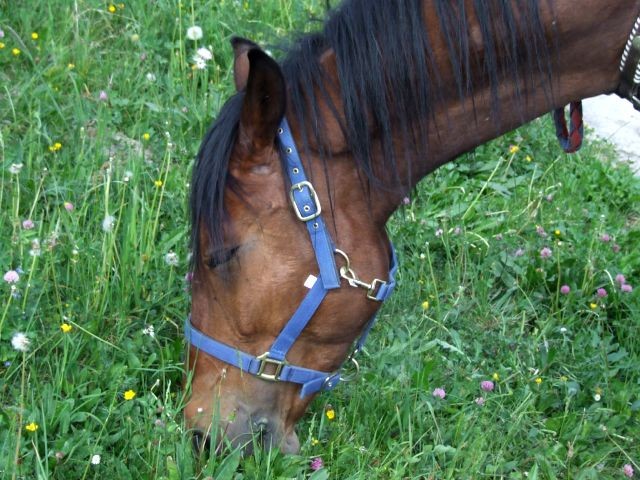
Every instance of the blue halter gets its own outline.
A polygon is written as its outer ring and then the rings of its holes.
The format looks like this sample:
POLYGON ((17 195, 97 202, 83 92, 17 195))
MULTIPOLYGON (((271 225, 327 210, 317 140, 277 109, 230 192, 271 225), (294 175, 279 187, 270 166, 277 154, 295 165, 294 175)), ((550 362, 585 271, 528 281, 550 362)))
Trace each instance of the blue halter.
MULTIPOLYGON (((319 278, 309 277, 313 284, 307 284, 309 291, 267 352, 257 357, 217 341, 195 328, 188 317, 185 323, 185 337, 192 346, 218 359, 264 380, 290 382, 302 385, 299 397, 303 398, 318 391, 331 390, 343 379, 342 367, 333 372, 324 372, 289 364, 286 360, 286 355, 315 313, 322 301, 330 290, 340 288, 341 278, 345 278, 351 287, 362 287, 367 289, 367 297, 372 300, 382 302, 390 296, 396 284, 397 261, 395 252, 391 244, 391 262, 388 282, 376 279, 370 284, 360 281, 349 266, 348 257, 335 247, 321 215, 321 206, 313 185, 307 179, 287 121, 283 119, 278 132, 281 148, 287 164, 287 173, 291 182, 290 195, 295 214, 307 227, 319 269, 319 278), (337 269, 335 261, 336 252, 346 259, 347 265, 337 269)), ((362 348, 376 319, 374 313, 356 342, 354 350, 349 359, 362 348)))

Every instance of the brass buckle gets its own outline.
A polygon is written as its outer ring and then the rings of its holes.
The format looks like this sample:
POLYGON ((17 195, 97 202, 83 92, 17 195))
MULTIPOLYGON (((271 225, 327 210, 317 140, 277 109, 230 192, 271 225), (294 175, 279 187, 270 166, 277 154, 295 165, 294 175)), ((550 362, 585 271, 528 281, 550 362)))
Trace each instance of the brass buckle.
POLYGON ((372 282, 369 287, 367 291, 367 298, 377 301, 376 295, 379 290, 380 287, 387 284, 387 282, 376 278, 372 282))
POLYGON ((269 352, 266 352, 256 358, 260 361, 260 365, 256 374, 260 378, 264 380, 269 381, 276 382, 280 380, 280 374, 283 368, 287 363, 286 361, 275 360, 269 357, 269 352), (265 368, 267 364, 274 365, 275 367, 275 372, 271 374, 264 372, 265 368))
MULTIPOLYGON (((306 222, 314 219, 321 214, 321 205, 317 194, 312 184, 307 181, 302 181, 291 186, 290 192, 290 198, 294 208, 294 211, 299 220, 306 222), (295 200, 294 193, 295 190, 302 191, 305 186, 309 191, 310 197, 314 200, 315 212, 308 214, 301 212, 295 200)), ((312 208, 306 204, 303 208, 307 207, 312 208)))

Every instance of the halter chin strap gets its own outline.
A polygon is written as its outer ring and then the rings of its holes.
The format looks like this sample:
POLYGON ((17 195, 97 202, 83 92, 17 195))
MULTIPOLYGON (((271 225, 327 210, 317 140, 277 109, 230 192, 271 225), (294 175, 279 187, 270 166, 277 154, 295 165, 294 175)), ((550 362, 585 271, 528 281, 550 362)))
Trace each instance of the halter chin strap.
POLYGON ((640 15, 635 23, 624 49, 620 65, 621 79, 617 92, 621 97, 630 100, 636 110, 640 110, 640 15))
MULTIPOLYGON (((305 284, 309 291, 267 352, 255 357, 211 338, 192 325, 190 315, 185 322, 185 337, 192 346, 239 369, 267 381, 281 381, 301 384, 301 398, 319 391, 333 389, 343 379, 341 366, 336 372, 324 372, 289 364, 286 360, 286 355, 317 310, 329 291, 340 287, 340 279, 345 278, 350 286, 366 288, 369 300, 383 302, 390 296, 396 284, 397 258, 392 244, 389 278, 386 282, 375 278, 371 285, 359 280, 351 268, 346 253, 336 249, 321 216, 321 207, 316 191, 306 176, 287 121, 283 118, 278 134, 282 152, 286 161, 286 168, 291 185, 289 195, 297 218, 306 224, 319 269, 319 278, 310 275, 305 284), (336 252, 348 263, 338 271, 335 261, 336 252)), ((348 360, 352 360, 354 355, 361 349, 376 319, 375 313, 364 328, 348 360)))

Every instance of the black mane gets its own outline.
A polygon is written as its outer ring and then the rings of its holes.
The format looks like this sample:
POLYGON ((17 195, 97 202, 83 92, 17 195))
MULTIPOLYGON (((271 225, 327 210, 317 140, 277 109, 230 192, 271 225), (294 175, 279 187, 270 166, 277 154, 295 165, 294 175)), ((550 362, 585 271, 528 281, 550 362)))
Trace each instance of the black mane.
MULTIPOLYGON (((461 99, 473 97, 474 87, 489 85, 492 94, 494 114, 498 111, 498 85, 507 79, 515 82, 517 101, 523 91, 534 89, 534 78, 551 78, 551 57, 539 11, 539 0, 473 0, 473 9, 466 9, 465 0, 433 0, 440 33, 444 39, 455 84, 444 84, 434 57, 431 41, 423 23, 422 0, 348 0, 330 13, 321 32, 302 36, 293 44, 281 65, 289 88, 289 106, 301 124, 313 126, 311 132, 326 161, 329 155, 322 150, 324 129, 318 106, 330 100, 324 88, 324 73, 319 63, 320 54, 331 47, 336 55, 345 121, 341 126, 357 166, 370 184, 407 189, 411 172, 402 180, 398 175, 399 161, 408 161, 408 153, 426 155, 427 125, 433 114, 433 106, 447 94, 458 95, 461 99), (481 53, 474 50, 469 39, 469 16, 479 24, 483 46, 481 53), (383 176, 372 170, 372 150, 377 142, 384 155, 383 176), (393 134, 402 133, 407 158, 399 158, 393 147, 393 134)), ((191 199, 193 259, 196 266, 200 257, 199 241, 201 226, 207 229, 214 253, 222 249, 222 223, 225 215, 223 200, 225 187, 233 187, 227 168, 237 133, 243 94, 239 93, 227 101, 202 143, 193 172, 191 199)), ((310 139, 304 138, 302 148, 308 147, 310 139)))

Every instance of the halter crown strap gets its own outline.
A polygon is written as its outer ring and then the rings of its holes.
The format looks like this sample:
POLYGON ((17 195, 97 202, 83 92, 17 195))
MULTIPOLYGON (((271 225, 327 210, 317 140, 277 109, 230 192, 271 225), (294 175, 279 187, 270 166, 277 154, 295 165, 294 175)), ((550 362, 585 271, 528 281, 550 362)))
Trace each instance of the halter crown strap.
POLYGON ((278 132, 282 153, 286 157, 287 173, 291 184, 290 191, 290 197, 295 212, 299 219, 305 223, 310 236, 323 284, 326 289, 340 288, 340 280, 334 257, 335 248, 321 216, 321 206, 313 185, 308 181, 287 120, 283 118, 278 132))

